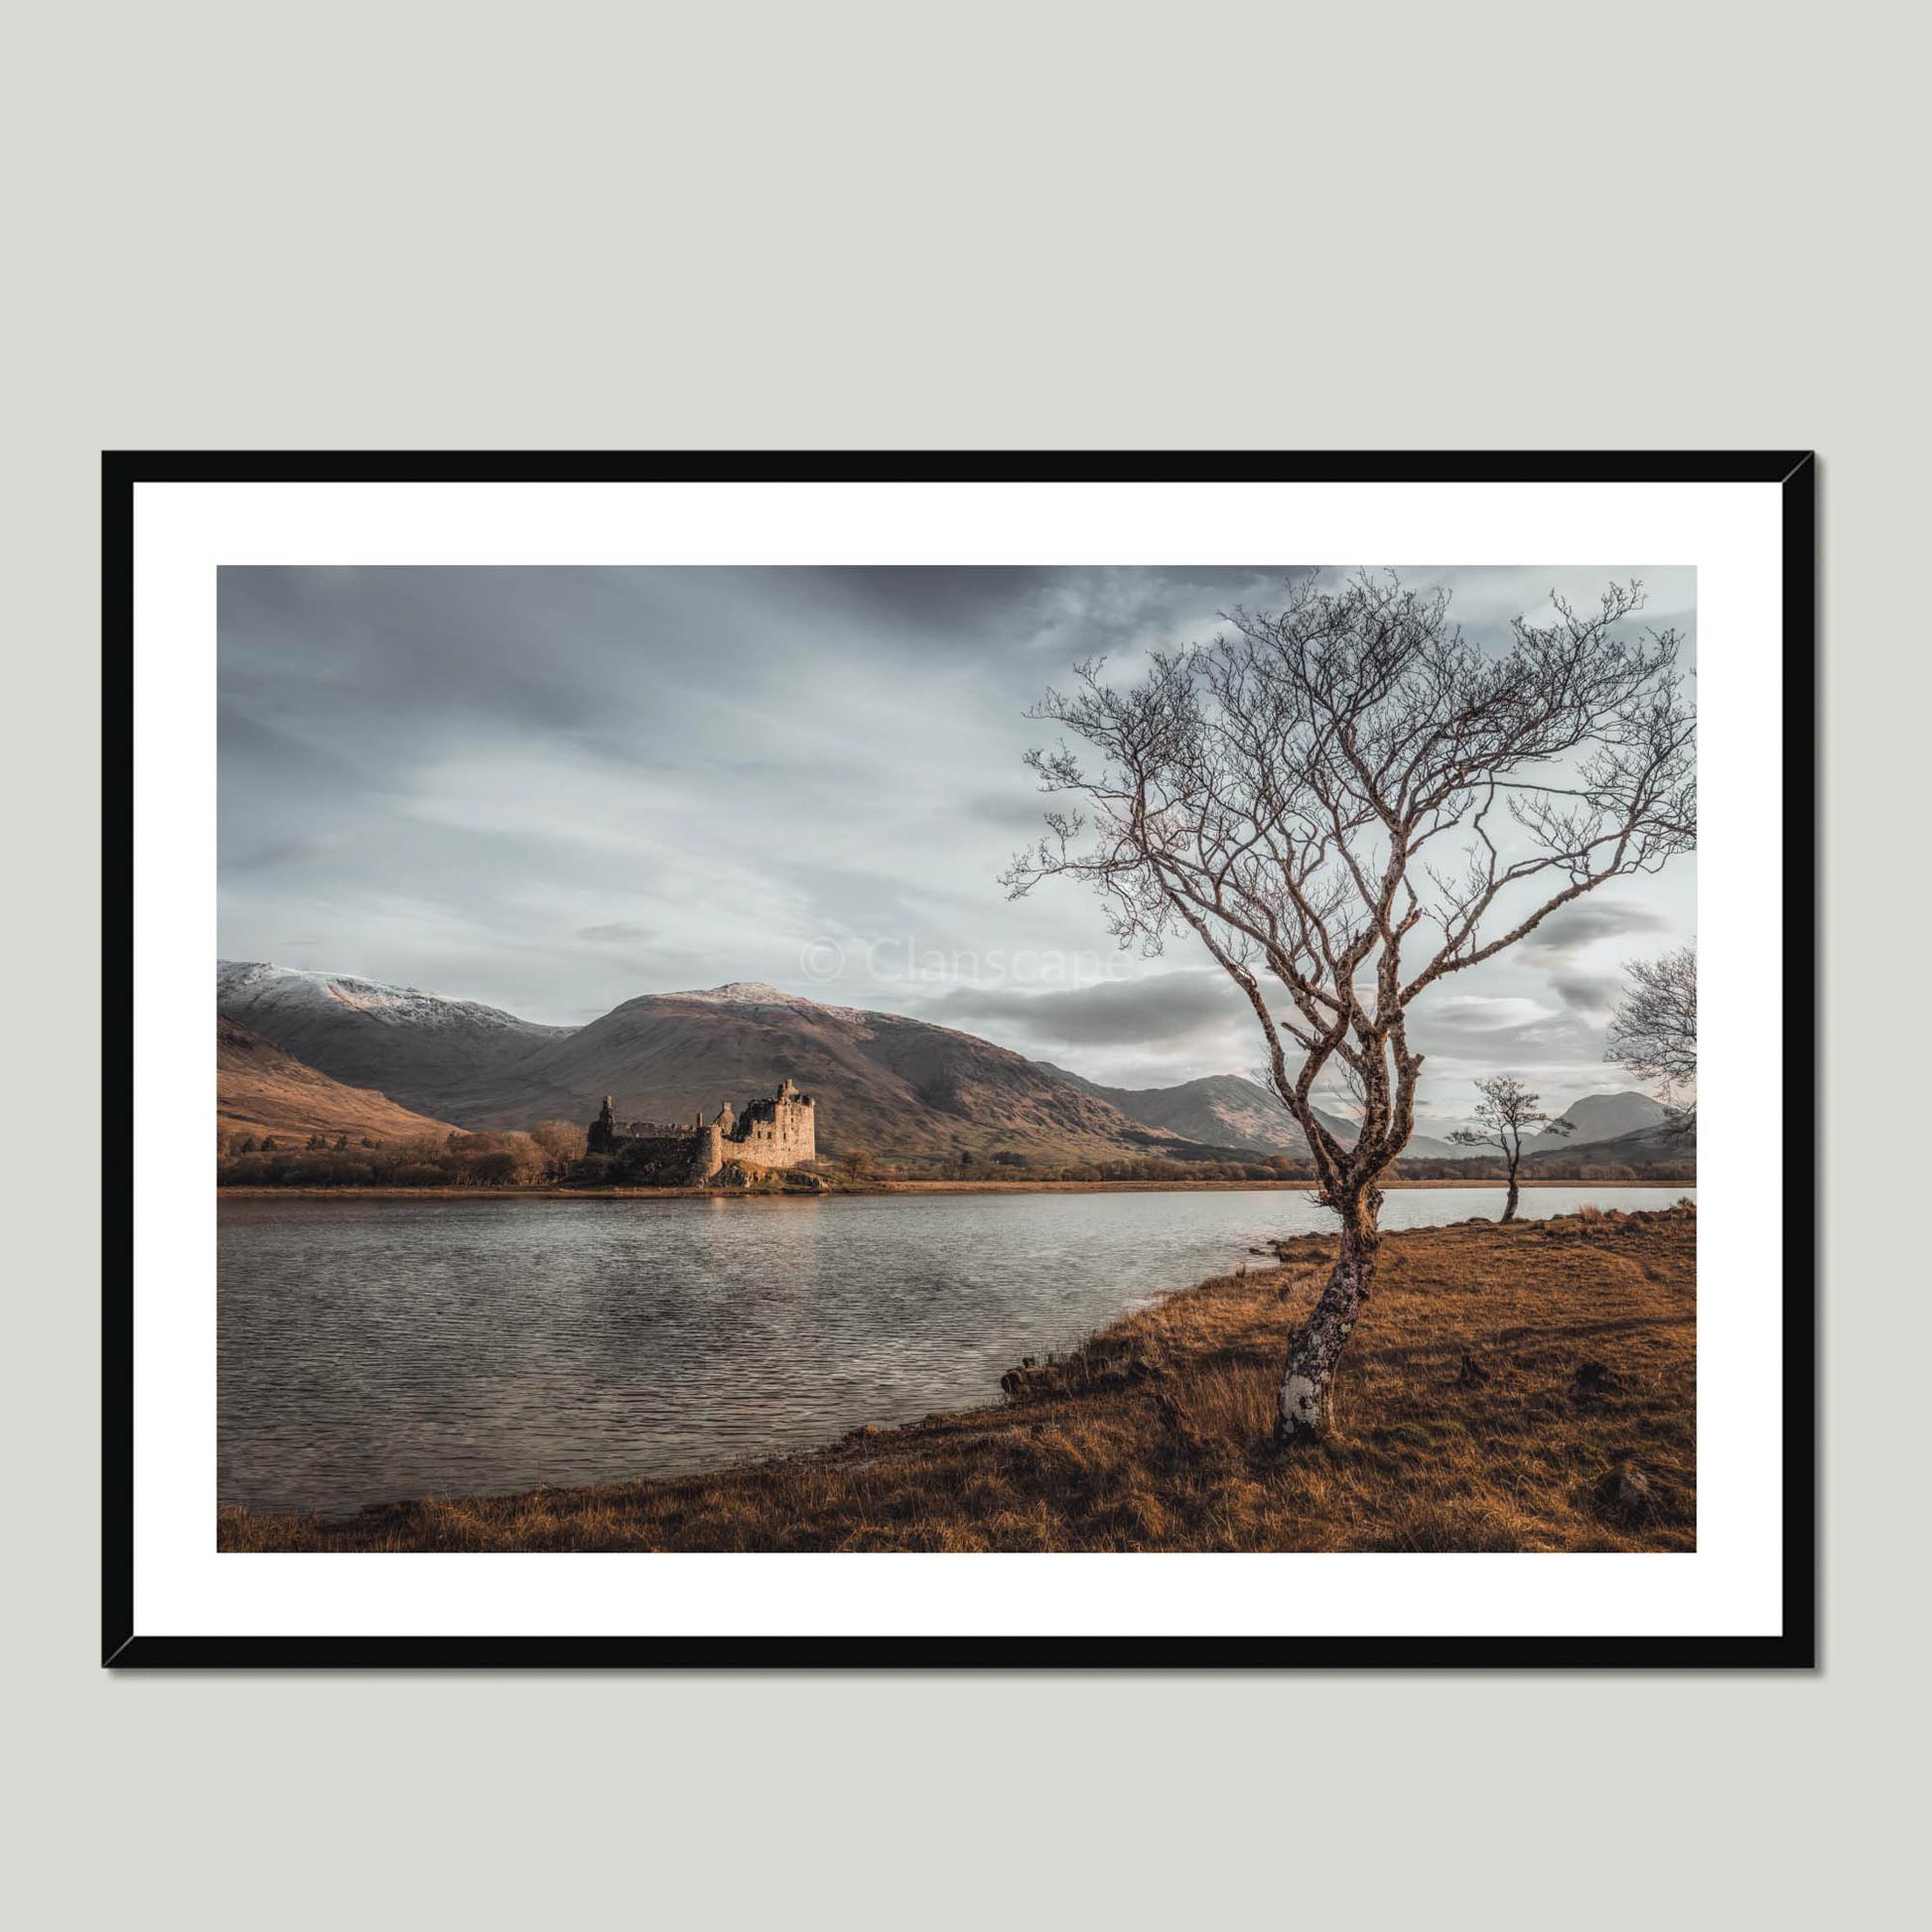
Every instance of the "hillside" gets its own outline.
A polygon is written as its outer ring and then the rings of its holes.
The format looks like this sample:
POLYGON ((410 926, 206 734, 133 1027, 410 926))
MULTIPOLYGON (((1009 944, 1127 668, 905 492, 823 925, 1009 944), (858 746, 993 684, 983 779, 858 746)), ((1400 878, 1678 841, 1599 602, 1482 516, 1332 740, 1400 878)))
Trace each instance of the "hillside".
POLYGON ((820 1152, 833 1156, 858 1148, 897 1158, 983 1158, 1000 1151, 1052 1159, 1144 1158, 1165 1153, 1178 1137, 1143 1126, 1065 1075, 978 1037, 897 1015, 826 1006, 756 983, 698 992, 640 996, 575 1033, 542 1043, 515 1061, 440 1089, 441 1108, 468 1127, 519 1127, 549 1116, 588 1121, 608 1092, 621 1114, 664 1119, 713 1114, 725 1099, 740 1103, 788 1075, 818 1102, 820 1152))
POLYGON ((314 1134, 393 1141, 448 1135, 450 1124, 401 1108, 379 1091, 345 1085, 316 1070, 232 1021, 217 1018, 217 1133, 226 1136, 282 1136, 306 1138, 314 1134))
POLYGON ((217 961, 217 1012, 329 1077, 355 1087, 373 1087, 407 1109, 441 1116, 453 1086, 507 1068, 540 1045, 567 1036, 569 1031, 526 1022, 494 1008, 406 987, 252 962, 217 961))

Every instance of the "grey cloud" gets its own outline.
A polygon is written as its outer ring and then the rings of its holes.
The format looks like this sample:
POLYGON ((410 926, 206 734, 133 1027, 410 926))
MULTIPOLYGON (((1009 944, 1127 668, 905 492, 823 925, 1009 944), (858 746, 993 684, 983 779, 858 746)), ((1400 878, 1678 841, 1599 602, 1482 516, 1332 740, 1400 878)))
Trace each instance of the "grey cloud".
POLYGON ((1621 993, 1623 984, 1615 975, 1576 972, 1554 972, 1551 977, 1552 986, 1564 1001, 1580 1013, 1606 1014, 1614 1007, 1621 993))
POLYGON ((1035 840, 1045 829, 1045 812, 1056 802, 1039 792, 1031 781, 1022 780, 1009 790, 983 792, 962 800, 959 809, 962 815, 1024 842, 1035 840))
POLYGON ((653 936, 649 930, 635 923, 626 921, 616 921, 578 928, 575 937, 599 944, 646 941, 653 936))
POLYGON ((1159 1054, 1178 1050, 1203 1034, 1254 1026, 1238 994, 1220 973, 1182 971, 1154 974, 1053 991, 1032 991, 1011 987, 963 987, 929 998, 922 1017, 954 1027, 984 1026, 1038 1042, 1074 1047, 1127 1046, 1159 1054))
MULTIPOLYGON (((1293 565, 1140 569, 224 569, 219 573, 219 951, 443 988, 545 1021, 575 1022, 639 993, 759 978, 837 1003, 891 1008, 945 1021, 1124 1085, 1233 1070, 1256 1059, 1253 1019, 1223 979, 1177 943, 1163 962, 1120 961, 1096 897, 1067 882, 1009 902, 996 877, 1040 827, 1042 805, 1021 756, 1042 733, 1024 713, 1090 654, 1130 665, 1147 649, 1216 634, 1223 610, 1268 607, 1293 565), (987 984, 973 958, 1028 948, 1120 975, 1080 991, 987 984), (930 986, 876 976, 865 963, 876 940, 898 962, 914 951, 959 961, 930 986), (830 985, 800 968, 824 940, 849 962, 830 985)), ((1507 1050, 1527 1075, 1600 1052, 1596 980, 1616 964, 1609 940, 1646 953, 1691 936, 1694 867, 1681 863, 1646 887, 1645 903, 1588 900, 1456 987, 1529 1006, 1419 1013, 1424 1044, 1456 1070, 1507 1050)), ((1692 609, 1692 572, 1541 567, 1404 573, 1414 583, 1448 582, 1469 633, 1490 643, 1556 585, 1581 601, 1611 576, 1649 579, 1654 612, 1692 609)))
POLYGON ((1668 921, 1649 908, 1616 898, 1592 897, 1581 899, 1553 914, 1518 944, 1521 955, 1552 960, 1570 958, 1597 941, 1668 930, 1668 921))

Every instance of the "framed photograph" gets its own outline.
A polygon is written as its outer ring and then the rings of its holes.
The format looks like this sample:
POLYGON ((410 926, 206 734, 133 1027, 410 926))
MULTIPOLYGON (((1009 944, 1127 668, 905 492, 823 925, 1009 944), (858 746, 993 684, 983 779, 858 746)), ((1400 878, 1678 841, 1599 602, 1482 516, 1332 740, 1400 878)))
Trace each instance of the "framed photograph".
POLYGON ((108 1180, 104 1330, 103 1659, 110 1665, 1812 1667, 1815 1661, 1814 460, 1751 454, 109 454, 103 464, 107 1119, 133 1111, 131 1202, 108 1180))

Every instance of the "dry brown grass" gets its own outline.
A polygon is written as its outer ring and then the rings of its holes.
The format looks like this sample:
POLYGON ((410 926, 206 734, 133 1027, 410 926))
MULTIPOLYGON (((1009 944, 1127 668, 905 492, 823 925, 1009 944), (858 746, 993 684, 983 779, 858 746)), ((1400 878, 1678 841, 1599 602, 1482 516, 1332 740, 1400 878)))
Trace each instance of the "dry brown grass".
POLYGON ((1018 1376, 1004 1404, 893 1431, 859 1430, 831 1449, 674 1480, 385 1506, 345 1522, 221 1512, 218 1547, 231 1551, 920 1550, 925 1551, 1663 1551, 1695 1548, 1695 1208, 1649 1213, 1607 1212, 1500 1227, 1485 1222, 1393 1234, 1337 1383, 1337 1432, 1320 1448, 1280 1453, 1267 1443, 1285 1336, 1318 1293, 1333 1241, 1311 1236, 1285 1244, 1286 1265, 1208 1281, 1122 1320, 1073 1358, 1018 1376))

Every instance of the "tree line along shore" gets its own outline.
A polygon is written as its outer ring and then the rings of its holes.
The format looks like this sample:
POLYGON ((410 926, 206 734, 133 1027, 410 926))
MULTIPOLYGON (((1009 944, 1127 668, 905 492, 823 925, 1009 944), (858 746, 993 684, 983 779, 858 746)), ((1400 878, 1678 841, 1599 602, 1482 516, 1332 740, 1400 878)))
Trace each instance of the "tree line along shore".
POLYGON ((1333 1429, 1318 1442, 1279 1447, 1269 1440, 1285 1333, 1318 1297, 1337 1248, 1334 1234, 1282 1241, 1272 1262, 1205 1281, 1123 1317, 1067 1356, 1015 1363, 990 1406, 893 1428, 861 1427, 828 1448, 675 1479, 378 1505, 342 1520, 221 1510, 216 1527, 222 1551, 1664 1551, 1696 1548, 1696 1208, 1687 1202, 1651 1213, 1600 1209, 1505 1225, 1480 1221, 1387 1234, 1372 1300, 1333 1392, 1333 1429))
MULTIPOLYGON (((624 1170, 587 1152, 585 1128, 551 1120, 527 1132, 462 1133, 389 1142, 369 1137, 226 1133, 217 1141, 217 1185, 228 1190, 402 1192, 482 1190, 605 1195, 694 1191, 625 1185, 624 1170)), ((751 1191, 869 1191, 897 1187, 1039 1188, 1057 1185, 1091 1186, 1314 1185, 1313 1164, 1284 1156, 1229 1150, 1219 1157, 1185 1161, 1158 1158, 1081 1161, 1008 1150, 946 1162, 900 1162, 853 1149, 756 1179, 751 1191)), ((1535 1155, 1521 1166, 1523 1184, 1688 1184, 1696 1182, 1696 1159, 1626 1162, 1595 1160, 1587 1149, 1535 1155)), ((1384 1185, 1505 1184, 1509 1169, 1504 1160, 1479 1157, 1399 1161, 1384 1185)))
MULTIPOLYGON (((510 1187, 354 1185, 348 1186, 223 1184, 225 1198, 329 1197, 392 1199, 447 1198, 565 1200, 765 1198, 773 1194, 847 1194, 858 1195, 1251 1191, 1309 1192, 1313 1183, 1307 1179, 1193 1178, 1172 1180, 945 1179, 872 1179, 816 1189, 663 1186, 586 1188, 548 1185, 510 1187)), ((1696 1185, 1695 1175, 1667 1174, 1659 1177, 1579 1180, 1559 1177, 1522 1180, 1523 1190, 1587 1187, 1606 1190, 1696 1185)), ((1496 1192, 1503 1184, 1500 1178, 1388 1178, 1381 1183, 1386 1191, 1427 1188, 1496 1192)))

